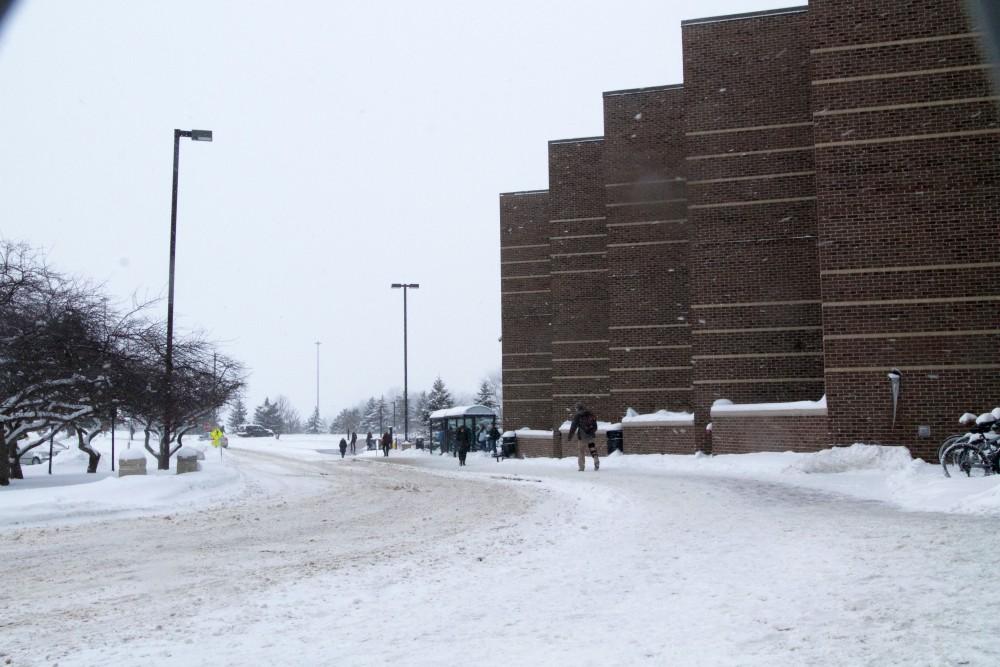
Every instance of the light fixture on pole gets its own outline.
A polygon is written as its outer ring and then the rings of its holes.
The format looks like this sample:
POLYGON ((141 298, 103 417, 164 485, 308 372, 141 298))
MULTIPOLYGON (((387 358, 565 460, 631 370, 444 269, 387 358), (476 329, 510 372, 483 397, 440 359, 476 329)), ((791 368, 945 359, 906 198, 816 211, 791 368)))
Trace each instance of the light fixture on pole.
POLYGON ((409 416, 408 405, 408 373, 407 366, 408 362, 407 353, 407 289, 419 289, 419 284, 392 283, 391 288, 402 288, 404 297, 403 303, 404 307, 404 406, 404 441, 409 441, 408 432, 408 420, 409 416))
POLYGON ((176 225, 179 159, 179 141, 182 136, 195 141, 213 142, 213 132, 208 130, 194 130, 186 131, 175 129, 173 148, 173 170, 169 262, 169 275, 167 313, 167 323, 165 359, 165 412, 158 461, 158 469, 169 469, 169 438, 172 425, 173 326, 176 237, 176 225))

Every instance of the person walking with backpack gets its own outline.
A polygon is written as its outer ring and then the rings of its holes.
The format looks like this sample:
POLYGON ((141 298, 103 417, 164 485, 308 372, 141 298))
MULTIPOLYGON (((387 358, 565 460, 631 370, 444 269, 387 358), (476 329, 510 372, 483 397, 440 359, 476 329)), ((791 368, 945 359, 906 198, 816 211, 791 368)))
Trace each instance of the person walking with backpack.
POLYGON ((382 434, 381 443, 385 458, 389 456, 389 451, 391 447, 392 443, 392 439, 388 431, 387 431, 382 434))
POLYGON ((596 416, 581 403, 576 403, 576 412, 570 426, 568 438, 571 442, 575 432, 579 438, 578 449, 578 463, 579 471, 585 471, 586 455, 588 451, 593 458, 595 471, 599 471, 599 459, 595 443, 595 438, 598 426, 596 416))

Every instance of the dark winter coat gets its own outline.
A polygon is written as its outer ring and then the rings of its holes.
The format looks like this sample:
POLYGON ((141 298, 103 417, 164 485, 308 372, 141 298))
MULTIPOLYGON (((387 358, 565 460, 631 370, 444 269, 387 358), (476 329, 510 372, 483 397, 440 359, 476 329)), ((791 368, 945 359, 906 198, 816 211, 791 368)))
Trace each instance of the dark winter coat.
POLYGON ((581 427, 581 419, 586 415, 593 415, 587 408, 582 410, 578 410, 571 423, 568 435, 568 439, 572 440, 575 432, 581 440, 588 438, 592 441, 595 434, 588 434, 584 433, 581 427))
POLYGON ((342 438, 339 443, 339 447, 342 453, 346 451, 347 447, 347 443, 346 439, 342 438))
POLYGON ((455 431, 455 440, 459 449, 468 451, 470 447, 470 434, 469 429, 462 425, 455 431))
POLYGON ((383 434, 381 440, 381 444, 384 449, 390 448, 392 443, 392 439, 388 432, 383 434))
POLYGON ((357 434, 356 432, 352 432, 351 437, 351 443, 352 445, 356 444, 357 438, 357 434))
POLYGON ((489 432, 489 437, 495 441, 500 439, 501 434, 497 428, 494 425, 489 432))

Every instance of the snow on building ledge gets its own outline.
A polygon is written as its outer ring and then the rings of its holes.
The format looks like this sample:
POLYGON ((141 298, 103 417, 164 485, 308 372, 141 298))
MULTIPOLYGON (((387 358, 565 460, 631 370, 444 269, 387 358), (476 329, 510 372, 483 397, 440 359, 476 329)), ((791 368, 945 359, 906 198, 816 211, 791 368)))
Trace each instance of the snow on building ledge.
POLYGON ((622 420, 622 425, 643 426, 670 425, 694 425, 694 417, 693 413, 685 412, 673 412, 665 410, 660 410, 656 412, 647 414, 638 414, 630 408, 625 416, 622 420))
POLYGON ((734 404, 730 401, 725 399, 716 400, 712 405, 711 418, 731 416, 751 417, 802 416, 827 416, 827 406, 826 395, 817 401, 801 401, 778 403, 734 404))

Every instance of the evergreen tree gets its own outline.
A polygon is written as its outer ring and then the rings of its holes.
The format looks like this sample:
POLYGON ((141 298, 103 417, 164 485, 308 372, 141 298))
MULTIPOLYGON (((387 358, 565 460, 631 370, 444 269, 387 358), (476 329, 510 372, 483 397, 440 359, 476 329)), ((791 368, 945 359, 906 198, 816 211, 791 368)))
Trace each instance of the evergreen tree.
POLYGON ((237 396, 231 407, 227 424, 230 429, 234 431, 240 426, 246 423, 247 417, 247 409, 240 396, 237 396))
POLYGON ((497 406, 497 402, 493 387, 489 380, 483 380, 476 396, 474 400, 476 404, 495 409, 497 406))
POLYGON ((379 432, 378 408, 375 397, 370 397, 363 407, 360 430, 369 431, 375 433, 379 432))
POLYGON ((255 408, 254 419, 254 423, 280 433, 282 426, 277 404, 271 403, 266 396, 264 403, 255 408))
POLYGON ((325 429, 325 422, 321 419, 318 408, 317 406, 305 424, 305 432, 311 434, 317 434, 323 432, 325 429))
POLYGON ((449 408, 454 406, 454 401, 449 391, 440 376, 438 376, 432 386, 431 390, 426 397, 420 419, 425 426, 429 425, 430 413, 437 410, 449 408))

